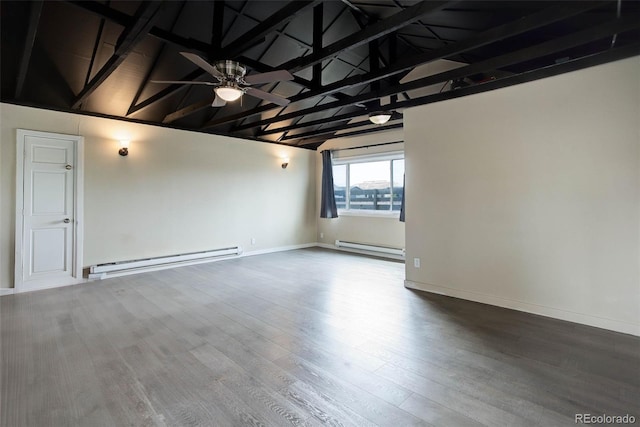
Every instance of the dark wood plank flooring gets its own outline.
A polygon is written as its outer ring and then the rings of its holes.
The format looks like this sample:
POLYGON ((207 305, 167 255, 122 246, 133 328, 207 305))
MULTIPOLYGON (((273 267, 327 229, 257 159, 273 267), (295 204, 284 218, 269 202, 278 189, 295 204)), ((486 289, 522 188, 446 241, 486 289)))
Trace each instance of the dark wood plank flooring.
POLYGON ((251 257, 105 280, 76 286, 0 298, 1 331, 1 426, 32 426, 376 426, 551 426, 574 425, 574 413, 640 416, 640 338, 480 304, 404 289, 404 264, 319 249, 309 249, 251 257))

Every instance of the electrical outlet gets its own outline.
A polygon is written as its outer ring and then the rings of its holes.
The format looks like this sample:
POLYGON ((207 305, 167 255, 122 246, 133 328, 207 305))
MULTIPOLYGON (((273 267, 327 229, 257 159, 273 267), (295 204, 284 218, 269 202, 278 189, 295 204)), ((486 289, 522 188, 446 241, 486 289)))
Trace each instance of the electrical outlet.
POLYGON ((323 239, 324 238, 324 234, 322 231, 320 234, 320 239, 323 239))
POLYGON ((420 258, 414 258, 414 267, 416 268, 420 268, 420 258))
POLYGON ((255 245, 256 244, 256 240, 253 236, 251 239, 251 245, 255 245))

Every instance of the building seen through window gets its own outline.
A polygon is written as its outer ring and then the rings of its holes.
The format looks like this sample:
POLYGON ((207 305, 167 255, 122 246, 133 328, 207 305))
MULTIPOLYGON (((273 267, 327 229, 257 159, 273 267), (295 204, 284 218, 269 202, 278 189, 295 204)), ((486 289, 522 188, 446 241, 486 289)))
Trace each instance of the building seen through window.
POLYGON ((403 187, 404 165, 404 158, 400 155, 390 155, 386 160, 378 157, 374 160, 368 161, 361 159, 340 160, 334 161, 333 172, 335 198, 338 209, 353 211, 385 211, 389 212, 400 211, 403 187))

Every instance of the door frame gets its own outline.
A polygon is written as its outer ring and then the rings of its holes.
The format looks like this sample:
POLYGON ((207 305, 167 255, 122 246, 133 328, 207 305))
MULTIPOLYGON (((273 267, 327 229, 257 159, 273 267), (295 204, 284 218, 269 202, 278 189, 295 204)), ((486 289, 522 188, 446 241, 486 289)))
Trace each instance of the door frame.
POLYGON ((83 229, 84 219, 83 215, 84 197, 84 136, 35 131, 22 129, 17 129, 16 136, 16 177, 15 228, 14 232, 15 248, 14 293, 44 289, 81 283, 85 281, 83 277, 83 229), (24 204, 24 175, 25 141, 26 136, 34 136, 44 138, 72 140, 74 144, 74 178, 73 183, 74 191, 73 210, 74 220, 73 225, 72 280, 53 283, 26 289, 23 282, 24 256, 23 252, 24 230, 23 208, 24 204))

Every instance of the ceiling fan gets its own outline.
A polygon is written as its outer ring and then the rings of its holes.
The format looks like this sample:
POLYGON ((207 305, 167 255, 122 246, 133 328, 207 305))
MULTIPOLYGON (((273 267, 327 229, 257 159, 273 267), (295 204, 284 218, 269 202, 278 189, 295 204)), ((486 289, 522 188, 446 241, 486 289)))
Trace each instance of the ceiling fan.
POLYGON ((286 70, 276 70, 270 72, 246 75, 247 70, 245 66, 236 61, 228 60, 221 60, 211 64, 196 54, 181 51, 180 54, 213 76, 219 82, 195 81, 166 81, 152 80, 153 83, 180 84, 190 84, 214 86, 215 99, 212 104, 213 108, 224 106, 227 102, 235 101, 245 93, 281 106, 287 106, 290 101, 286 98, 252 87, 252 85, 264 84, 272 82, 293 80, 293 76, 286 70))

